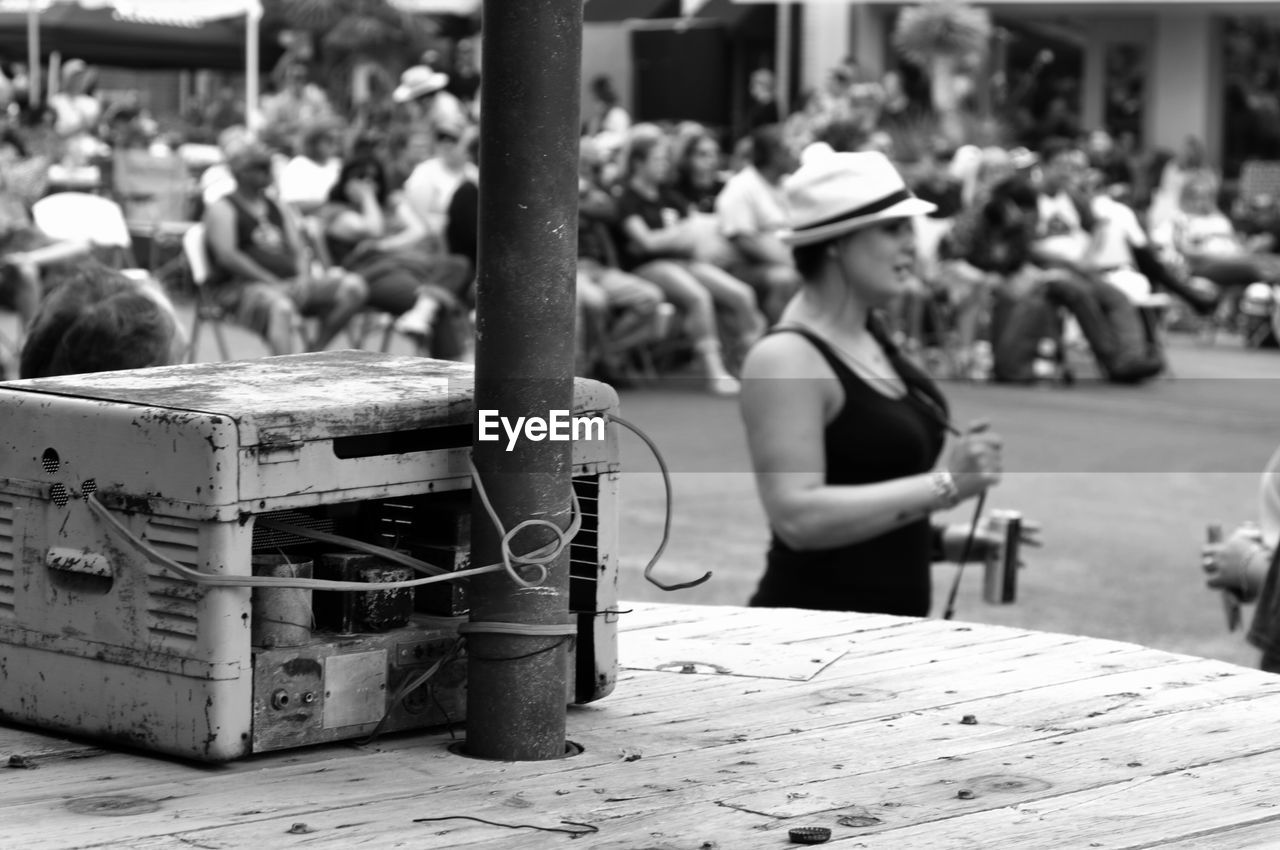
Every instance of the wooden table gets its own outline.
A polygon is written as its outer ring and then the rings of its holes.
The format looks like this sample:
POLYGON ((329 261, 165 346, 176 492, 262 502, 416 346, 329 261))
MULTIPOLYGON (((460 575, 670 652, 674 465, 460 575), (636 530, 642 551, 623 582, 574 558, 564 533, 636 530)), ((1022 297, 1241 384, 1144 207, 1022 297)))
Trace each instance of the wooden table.
POLYGON ((835 613, 637 604, 623 619, 621 649, 625 670, 612 697, 569 712, 569 738, 586 749, 572 758, 536 763, 484 762, 450 753, 448 732, 380 739, 370 746, 336 745, 270 754, 223 766, 201 766, 0 727, 0 837, 0 848, 460 848, 609 848, 613 850, 732 850, 790 846, 789 829, 812 825, 831 829, 830 846, 866 848, 1235 848, 1280 846, 1280 735, 1280 678, 1232 665, 1101 640, 950 622, 835 613), (582 837, 523 828, 519 824, 593 832, 582 837), (507 825, 455 819, 414 822, 456 814, 507 825))

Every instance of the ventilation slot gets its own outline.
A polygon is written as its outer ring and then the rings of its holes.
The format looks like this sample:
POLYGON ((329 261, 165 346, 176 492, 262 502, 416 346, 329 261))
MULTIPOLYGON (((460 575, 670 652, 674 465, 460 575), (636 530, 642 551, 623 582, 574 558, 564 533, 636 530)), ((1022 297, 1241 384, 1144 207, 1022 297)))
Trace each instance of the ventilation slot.
POLYGON ((0 622, 12 621, 16 618, 15 603, 15 574, 14 570, 16 550, 14 524, 14 503, 0 499, 0 622))
MULTIPOLYGON (((282 549, 301 546, 313 546, 314 542, 306 538, 286 532, 271 529, 260 523, 255 523, 252 540, 252 552, 256 554, 276 551, 282 549)), ((335 530, 332 519, 307 512, 288 510, 261 514, 258 518, 273 520, 310 529, 331 533, 335 530)))
POLYGON ((599 480, 596 475, 573 478, 573 485, 581 510, 581 526, 570 546, 570 609, 574 611, 595 611, 596 605, 600 555, 598 543, 599 521, 599 480))
MULTIPOLYGON (((172 648, 187 647, 196 640, 199 631, 198 624, 199 604, 206 592, 203 588, 177 576, 159 565, 147 562, 147 605, 148 629, 153 638, 172 648)), ((168 517, 152 518, 147 522, 146 541, 162 555, 190 569, 199 569, 199 527, 197 523, 168 517)))

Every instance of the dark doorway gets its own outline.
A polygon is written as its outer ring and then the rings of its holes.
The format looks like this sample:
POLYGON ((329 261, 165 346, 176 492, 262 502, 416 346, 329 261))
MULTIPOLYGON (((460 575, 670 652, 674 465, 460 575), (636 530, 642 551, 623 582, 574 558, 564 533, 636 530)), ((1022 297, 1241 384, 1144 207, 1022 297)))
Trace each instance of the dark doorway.
POLYGON ((679 22, 671 22, 672 26, 650 26, 634 29, 631 36, 634 65, 634 118, 639 121, 695 121, 721 129, 729 127, 731 116, 729 43, 725 27, 718 25, 683 25, 679 22))

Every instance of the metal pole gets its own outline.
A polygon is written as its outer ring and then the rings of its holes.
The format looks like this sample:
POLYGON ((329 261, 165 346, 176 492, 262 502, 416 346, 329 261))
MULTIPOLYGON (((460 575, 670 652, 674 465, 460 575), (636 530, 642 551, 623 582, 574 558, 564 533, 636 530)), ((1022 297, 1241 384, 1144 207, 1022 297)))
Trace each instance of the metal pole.
POLYGON ((776 34, 776 83, 778 90, 779 110, 784 120, 790 113, 792 82, 792 4, 787 0, 777 3, 776 34))
MULTIPOLYGON (((484 0, 484 65, 481 100, 484 104, 479 159, 480 173, 476 385, 476 410, 492 410, 514 422, 518 416, 548 418, 550 410, 572 410, 577 220, 577 175, 582 14, 582 0, 484 0)), ((472 579, 469 586, 467 753, 475 757, 508 760, 543 760, 564 756, 568 681, 568 636, 489 632, 490 623, 508 623, 520 626, 562 626, 571 622, 568 604, 568 551, 548 565, 548 579, 539 587, 524 589, 502 572, 472 579)), ((509 529, 529 518, 548 520, 563 528, 570 522, 571 443, 519 438, 508 452, 507 441, 474 443, 473 461, 504 526, 509 529)), ((477 498, 473 499, 472 562, 490 564, 500 559, 500 540, 477 498)), ((525 553, 554 539, 547 529, 528 529, 513 539, 513 551, 525 553)))
POLYGON ((28 69, 28 81, 29 103, 32 108, 38 107, 43 101, 41 86, 41 64, 39 26, 39 13, 38 0, 29 0, 27 15, 28 69))
POLYGON ((259 77, 260 21, 263 11, 259 0, 249 0, 246 7, 245 83, 246 87, 245 100, 245 119, 247 128, 256 131, 260 126, 259 115, 260 83, 259 77))

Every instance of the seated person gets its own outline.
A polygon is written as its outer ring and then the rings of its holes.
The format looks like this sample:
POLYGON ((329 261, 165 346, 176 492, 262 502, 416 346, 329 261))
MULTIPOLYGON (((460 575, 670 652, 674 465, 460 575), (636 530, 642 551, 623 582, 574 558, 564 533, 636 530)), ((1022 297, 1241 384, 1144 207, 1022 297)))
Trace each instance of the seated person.
POLYGON ((755 290, 760 307, 771 325, 775 323, 802 282, 790 252, 777 235, 789 225, 788 208, 782 188, 782 180, 796 168, 797 160, 786 145, 781 126, 776 124, 758 128, 752 135, 751 163, 731 177, 716 199, 715 206, 721 232, 729 241, 734 249, 732 258, 725 268, 735 277, 747 283, 755 290))
POLYGON ((278 178, 278 196, 281 203, 291 204, 304 214, 312 213, 325 203, 338 181, 343 164, 339 155, 341 151, 341 140, 336 126, 321 124, 307 128, 302 134, 299 153, 293 157, 281 168, 278 178))
POLYGON ((363 279, 341 268, 323 269, 314 265, 296 221, 267 194, 272 182, 272 162, 269 150, 253 141, 232 150, 227 164, 236 181, 236 190, 208 206, 204 216, 212 270, 209 284, 214 298, 243 324, 262 336, 274 355, 293 353, 295 324, 301 316, 318 316, 319 327, 310 348, 322 351, 366 303, 367 287, 363 279))
POLYGON ((1249 239, 1244 238, 1217 205, 1219 187, 1215 177, 1204 172, 1190 175, 1182 187, 1178 207, 1153 234, 1153 239, 1171 256, 1185 263, 1190 275, 1210 281, 1222 290, 1222 306, 1233 313, 1239 297, 1250 283, 1261 281, 1280 281, 1280 256, 1266 252, 1274 241, 1265 234, 1249 239))
POLYGON ((657 326, 664 297, 658 286, 638 276, 622 271, 610 230, 617 217, 616 202, 600 183, 600 158, 595 142, 585 136, 580 143, 578 256, 576 281, 578 301, 579 374, 596 373, 600 379, 615 382, 621 379, 623 356, 637 346, 656 338, 660 330, 657 326))
POLYGON ((80 264, 65 276, 42 303, 26 337, 20 360, 20 377, 36 378, 166 365, 180 361, 184 343, 170 306, 145 287, 100 263, 93 261, 80 264))
POLYGON ((459 336, 457 324, 467 313, 462 299, 473 277, 472 265, 464 257, 429 251, 421 233, 415 233, 400 214, 401 205, 392 201, 385 170, 377 159, 362 158, 345 163, 337 183, 319 213, 329 254, 334 262, 363 277, 368 287, 367 306, 400 317, 413 313, 416 323, 399 322, 396 327, 414 339, 421 354, 454 360, 464 352, 465 340, 459 336))
POLYGON ((1013 305, 1041 302, 1068 311, 1077 321, 1107 379, 1124 383, 1141 381, 1160 373, 1164 359, 1148 346, 1136 309, 1118 289, 1085 272, 1043 262, 1035 255, 1039 237, 1037 193, 1022 177, 1011 177, 992 188, 989 199, 974 216, 960 220, 947 239, 946 256, 963 262, 982 286, 993 287, 996 301, 990 332, 998 380, 1019 381, 1031 379, 1030 365, 1040 336, 1030 340, 1015 339, 1018 328, 1004 328, 996 317, 1014 315, 1013 305), (1028 342, 1032 353, 1024 365, 1019 354, 1028 342))

